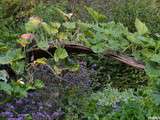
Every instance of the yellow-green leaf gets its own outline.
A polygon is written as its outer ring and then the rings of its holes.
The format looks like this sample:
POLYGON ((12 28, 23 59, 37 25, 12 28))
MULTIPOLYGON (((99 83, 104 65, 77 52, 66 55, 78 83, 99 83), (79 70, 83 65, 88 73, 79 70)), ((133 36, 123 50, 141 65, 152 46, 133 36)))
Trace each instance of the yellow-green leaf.
POLYGON ((149 31, 146 25, 137 18, 136 17, 135 26, 137 30, 140 35, 145 35, 143 34, 149 33, 149 31))
POLYGON ((36 61, 33 62, 36 64, 47 64, 47 59, 43 58, 39 58, 41 59, 37 59, 36 61))

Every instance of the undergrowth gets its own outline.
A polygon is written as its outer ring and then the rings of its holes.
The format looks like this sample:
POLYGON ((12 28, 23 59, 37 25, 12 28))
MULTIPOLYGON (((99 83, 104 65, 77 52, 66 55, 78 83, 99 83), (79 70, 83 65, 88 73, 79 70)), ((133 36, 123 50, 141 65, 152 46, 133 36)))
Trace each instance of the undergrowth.
MULTIPOLYGON (((145 120, 153 116, 159 116, 160 111, 159 107, 160 103, 160 81, 159 68, 160 60, 159 53, 160 55, 159 14, 159 6, 148 6, 148 0, 138 1, 121 1, 114 3, 113 0, 111 4, 115 7, 111 11, 107 9, 111 17, 107 19, 107 16, 100 13, 89 7, 90 3, 89 1, 85 7, 83 1, 77 1, 76 7, 72 5, 74 9, 71 10, 67 7, 70 6, 67 1, 63 1, 53 2, 54 4, 50 1, 38 1, 39 3, 33 0, 29 1, 13 0, 7 0, 7 6, 5 0, 0 2, 0 15, 0 64, 4 65, 8 65, 18 74, 18 78, 10 79, 6 71, 0 71, 1 75, 0 89, 1 90, 3 98, 6 94, 10 101, 15 98, 26 97, 28 91, 43 88, 44 84, 41 80, 37 80, 30 82, 30 78, 26 76, 27 72, 27 68, 31 65, 36 66, 44 65, 48 66, 46 58, 36 59, 30 64, 27 63, 26 58, 27 51, 37 48, 41 49, 45 51, 49 46, 48 42, 49 42, 55 45, 56 49, 54 53, 48 53, 51 57, 50 61, 53 64, 48 68, 57 75, 61 75, 65 71, 75 72, 79 71, 80 65, 76 60, 80 58, 82 60, 86 62, 86 69, 89 69, 93 73, 91 85, 88 90, 81 90, 80 88, 71 86, 71 89, 64 91, 64 96, 57 103, 60 107, 58 111, 64 111, 64 120, 120 120, 145 120), (112 50, 119 53, 125 54, 138 60, 143 61, 145 67, 144 70, 137 70, 107 57, 101 57, 108 50, 112 50), (77 44, 89 47, 94 52, 94 56, 82 55, 71 58, 64 45, 68 43, 77 44), (78 14, 79 10, 85 11, 84 13, 78 14), (34 39, 35 46, 31 46, 34 39), (84 15, 83 19, 79 16, 84 15)), ((0 104, 4 104, 9 100, 5 100, 0 104)), ((55 95, 60 94, 51 92, 55 95)), ((71 5, 72 1, 69 2, 71 5)))

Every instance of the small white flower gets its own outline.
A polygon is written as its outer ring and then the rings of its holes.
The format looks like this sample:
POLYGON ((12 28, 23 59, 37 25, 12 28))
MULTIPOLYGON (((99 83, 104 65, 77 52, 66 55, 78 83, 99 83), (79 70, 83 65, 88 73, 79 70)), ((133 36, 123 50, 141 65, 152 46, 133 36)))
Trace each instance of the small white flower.
POLYGON ((24 85, 25 83, 20 79, 16 81, 18 82, 17 83, 24 85))

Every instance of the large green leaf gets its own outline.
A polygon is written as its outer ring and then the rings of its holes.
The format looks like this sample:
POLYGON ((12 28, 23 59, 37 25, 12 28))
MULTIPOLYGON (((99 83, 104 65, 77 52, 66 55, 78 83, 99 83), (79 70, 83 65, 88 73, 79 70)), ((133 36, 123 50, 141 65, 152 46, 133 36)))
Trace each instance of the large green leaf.
POLYGON ((21 49, 14 49, 16 50, 12 49, 14 50, 9 50, 6 54, 5 56, 1 56, 0 59, 0 64, 9 64, 14 61, 20 60, 20 59, 24 58, 24 54, 22 53, 21 49))
POLYGON ((63 48, 59 47, 60 48, 57 48, 54 54, 54 59, 57 63, 60 59, 66 59, 64 58, 68 57, 68 55, 67 51, 63 48))
POLYGON ((149 31, 146 25, 137 18, 136 17, 135 24, 136 28, 139 34, 142 35, 148 33, 149 33, 149 31))

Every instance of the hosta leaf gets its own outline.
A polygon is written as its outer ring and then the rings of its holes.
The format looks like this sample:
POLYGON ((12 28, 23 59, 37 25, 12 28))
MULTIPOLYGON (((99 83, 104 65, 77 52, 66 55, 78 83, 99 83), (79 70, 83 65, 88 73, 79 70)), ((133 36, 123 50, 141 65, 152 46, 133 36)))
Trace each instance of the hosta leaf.
POLYGON ((60 48, 57 48, 54 54, 54 59, 57 63, 60 59, 66 59, 64 58, 68 57, 68 55, 67 51, 63 48, 59 47, 60 48))
POLYGON ((137 30, 140 35, 142 35, 148 33, 149 33, 149 31, 146 25, 137 18, 136 17, 135 25, 137 30))

